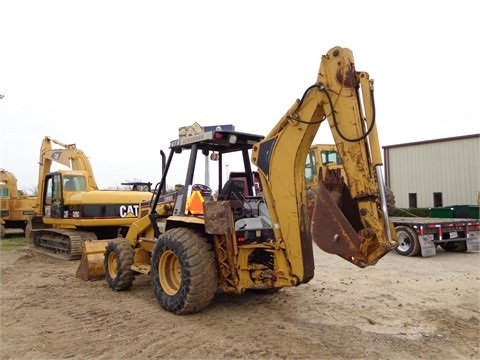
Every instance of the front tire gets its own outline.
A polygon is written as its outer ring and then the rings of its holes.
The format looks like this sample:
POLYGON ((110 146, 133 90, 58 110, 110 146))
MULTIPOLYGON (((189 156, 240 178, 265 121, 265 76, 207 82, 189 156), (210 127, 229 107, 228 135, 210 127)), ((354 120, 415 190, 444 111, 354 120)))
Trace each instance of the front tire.
POLYGON ((116 238, 109 242, 104 253, 104 266, 105 278, 110 288, 119 291, 127 290, 132 286, 134 278, 134 273, 131 267, 134 261, 134 251, 130 243, 124 238, 116 238))
POLYGON ((404 226, 398 226, 395 228, 399 245, 395 250, 398 254, 405 256, 417 256, 420 250, 420 245, 417 234, 411 228, 404 226))
POLYGON ((203 236, 191 229, 185 228, 174 228, 159 236, 152 253, 150 278, 153 291, 159 303, 165 310, 179 314, 186 314, 199 312, 210 304, 217 289, 217 272, 214 254, 211 247, 203 236))

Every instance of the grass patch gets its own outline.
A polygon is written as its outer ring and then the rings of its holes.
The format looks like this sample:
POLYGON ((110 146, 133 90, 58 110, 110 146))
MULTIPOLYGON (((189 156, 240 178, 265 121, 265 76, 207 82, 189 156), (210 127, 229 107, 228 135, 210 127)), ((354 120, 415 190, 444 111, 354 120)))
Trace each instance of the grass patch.
POLYGON ((394 213, 388 215, 392 216, 403 217, 429 217, 429 209, 427 208, 405 208, 407 209, 399 208, 395 208, 394 213))
POLYGON ((22 233, 8 233, 8 231, 4 238, 0 239, 0 251, 11 251, 19 248, 20 247, 24 246, 27 244, 27 240, 24 236, 22 231, 22 233))

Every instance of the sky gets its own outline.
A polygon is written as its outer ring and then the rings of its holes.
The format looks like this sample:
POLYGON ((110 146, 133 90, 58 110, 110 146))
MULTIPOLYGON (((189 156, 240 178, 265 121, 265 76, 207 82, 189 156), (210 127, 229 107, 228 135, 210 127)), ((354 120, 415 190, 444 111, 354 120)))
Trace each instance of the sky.
MULTIPOLYGON (((470 0, 444 1, 354 1, 289 0, 199 1, 128 1, 116 0, 50 1, 0 0, 0 96, 0 167, 16 174, 19 188, 28 192, 37 185, 39 151, 42 140, 46 135, 66 143, 74 143, 88 155, 100 188, 108 188, 131 180, 159 182, 161 174, 160 150, 167 152, 169 142, 177 137, 179 128, 196 122, 202 126, 232 124, 239 131, 266 135, 290 107, 316 79, 322 55, 336 45, 353 50, 356 71, 366 71, 374 81, 377 124, 381 146, 480 133, 480 73, 478 69, 480 27, 475 2, 470 0)), ((325 123, 320 129, 315 142, 334 142, 325 123)), ((183 181, 184 170, 173 168, 174 177, 169 185, 183 181)))

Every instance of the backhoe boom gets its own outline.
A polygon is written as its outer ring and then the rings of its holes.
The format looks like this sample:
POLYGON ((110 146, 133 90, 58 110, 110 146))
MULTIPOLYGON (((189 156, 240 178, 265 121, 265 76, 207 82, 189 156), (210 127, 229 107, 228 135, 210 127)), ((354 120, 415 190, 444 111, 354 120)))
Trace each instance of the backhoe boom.
MULTIPOLYGON (((374 264, 397 244, 391 237, 390 225, 384 213, 380 195, 383 184, 376 168, 382 165, 374 113, 373 82, 367 73, 355 71, 352 51, 345 48, 335 47, 322 57, 317 82, 306 90, 302 98, 297 100, 267 136, 253 147, 252 162, 258 166, 266 200, 274 226, 275 236, 292 256, 312 257, 311 252, 306 252, 312 239, 325 251, 336 254, 361 267, 374 264), (335 204, 327 189, 320 187, 312 220, 308 215, 304 174, 305 158, 323 120, 327 120, 344 166, 349 186, 333 189, 347 193, 342 196, 343 204, 335 204), (302 241, 291 241, 300 235, 302 241), (336 205, 344 205, 341 212, 336 205)), ((303 267, 312 263, 308 257, 303 260, 303 267)), ((300 265, 297 274, 303 275, 300 265)), ((314 269, 305 269, 306 274, 314 269)))

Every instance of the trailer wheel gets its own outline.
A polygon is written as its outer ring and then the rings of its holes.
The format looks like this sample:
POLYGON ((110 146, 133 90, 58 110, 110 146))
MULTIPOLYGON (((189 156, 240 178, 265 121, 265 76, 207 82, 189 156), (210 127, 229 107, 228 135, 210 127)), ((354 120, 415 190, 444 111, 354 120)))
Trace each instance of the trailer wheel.
POLYGON ((175 228, 160 235, 155 245, 152 253, 150 278, 153 291, 159 303, 164 309, 177 314, 186 314, 198 312, 206 307, 211 303, 217 289, 217 270, 213 251, 211 247, 203 236, 191 229, 185 228, 175 228))
POLYGON ((116 238, 109 242, 104 253, 104 266, 105 278, 110 288, 118 291, 127 290, 132 286, 134 278, 134 273, 131 269, 134 259, 134 251, 130 243, 125 238, 116 238))
POLYGON ((420 250, 420 245, 417 234, 411 228, 404 226, 398 226, 394 229, 396 230, 399 246, 394 250, 399 254, 405 256, 417 256, 420 250))
POLYGON ((466 252, 467 250, 467 246, 466 241, 455 241, 451 242, 441 243, 441 248, 447 252, 466 252))

